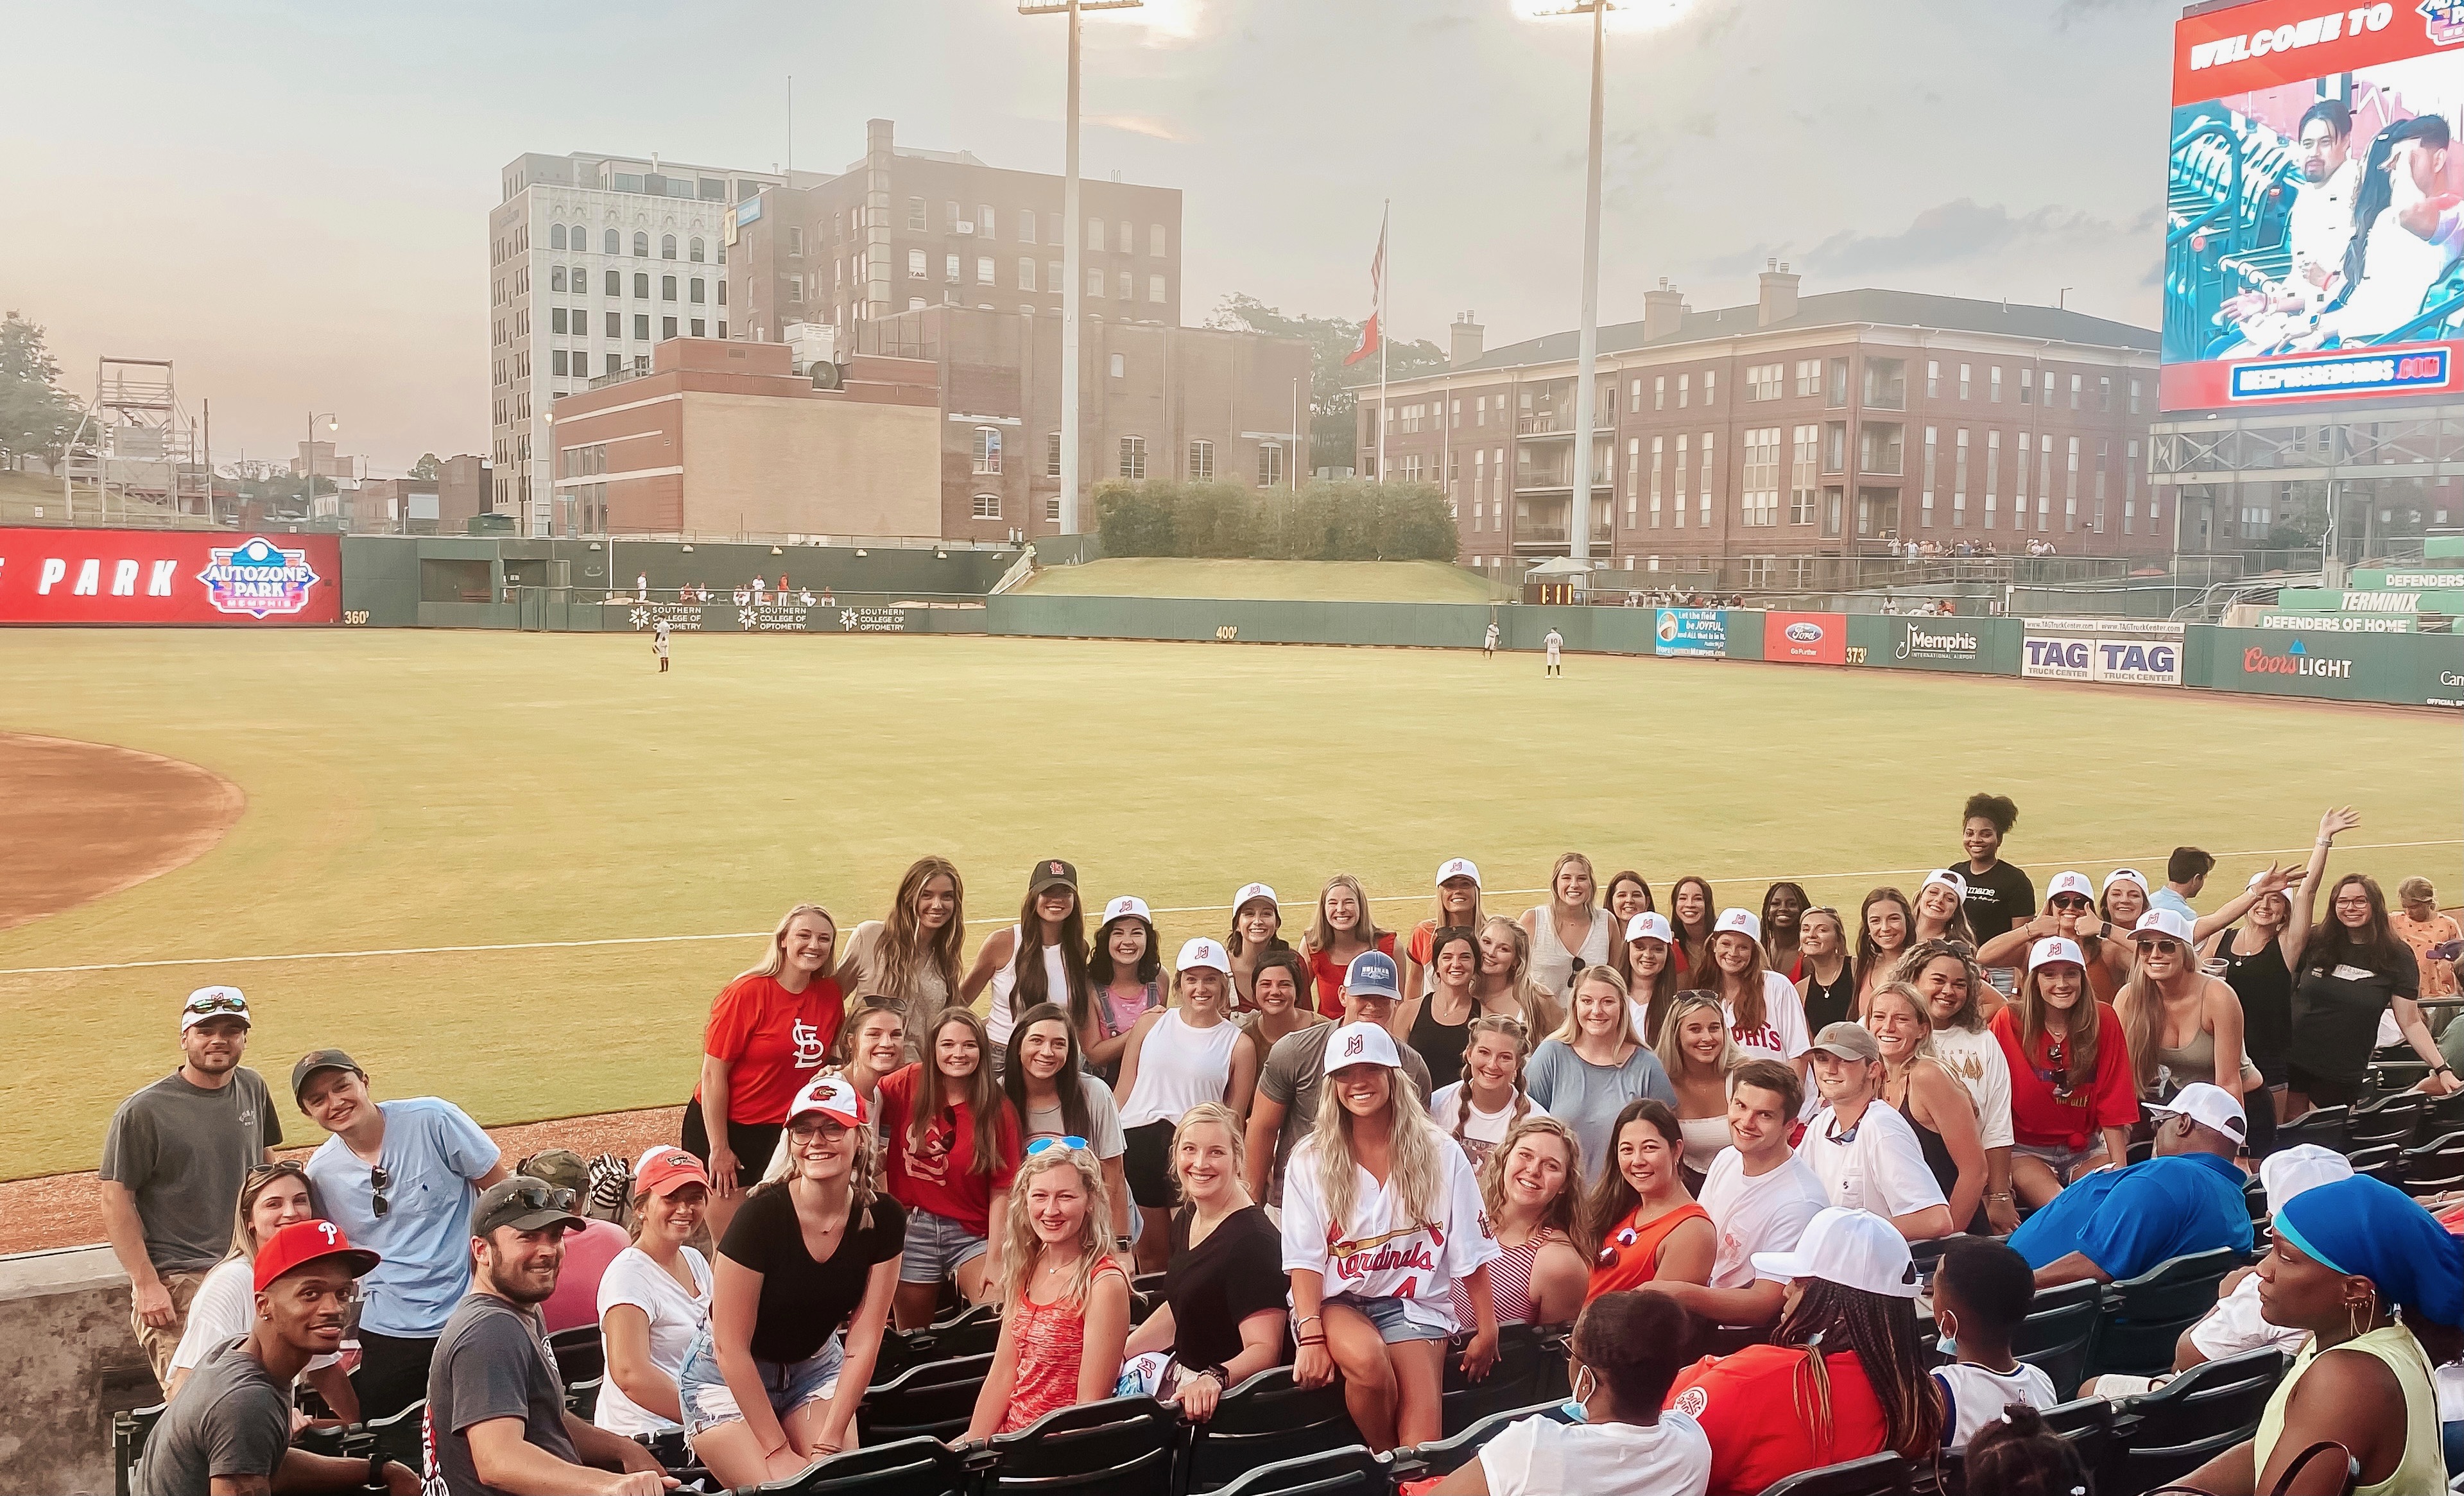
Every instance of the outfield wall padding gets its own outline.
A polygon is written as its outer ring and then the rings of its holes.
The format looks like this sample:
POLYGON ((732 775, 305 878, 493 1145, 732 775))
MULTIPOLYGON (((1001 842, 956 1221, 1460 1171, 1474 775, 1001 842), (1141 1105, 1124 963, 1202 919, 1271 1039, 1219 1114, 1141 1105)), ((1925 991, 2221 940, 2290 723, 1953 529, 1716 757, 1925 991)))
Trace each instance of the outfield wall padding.
POLYGON ((2184 683, 2210 689, 2323 699, 2452 707, 2464 705, 2464 636, 2432 633, 2347 635, 2194 626, 2186 631, 2184 683))
POLYGON ((2024 627, 2020 619, 2005 617, 1920 617, 1876 614, 1848 615, 1848 660, 1851 665, 2009 675, 2020 673, 2024 627))

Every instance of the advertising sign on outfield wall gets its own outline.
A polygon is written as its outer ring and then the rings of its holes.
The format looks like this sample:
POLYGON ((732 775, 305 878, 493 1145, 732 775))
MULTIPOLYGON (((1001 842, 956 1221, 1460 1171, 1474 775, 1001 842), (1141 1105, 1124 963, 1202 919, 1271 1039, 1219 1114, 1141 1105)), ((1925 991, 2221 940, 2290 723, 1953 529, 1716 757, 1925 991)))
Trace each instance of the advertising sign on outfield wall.
POLYGON ((628 620, 634 631, 648 631, 663 619, 672 631, 811 632, 926 632, 921 610, 899 605, 809 605, 793 601, 755 605, 647 603, 630 605, 628 620))
POLYGON ((1764 615, 1763 644, 1765 660, 1838 665, 1846 664, 1847 631, 1845 615, 1834 613, 1771 612, 1764 615))
POLYGON ((2128 684, 2179 686, 2182 682, 2183 625, 2173 623, 2131 620, 2027 619, 2020 673, 2027 677, 2128 684))
POLYGON ((1657 609, 1655 635, 1658 654, 1703 657, 1725 657, 1727 653, 1725 625, 1721 610, 1706 608, 1663 608, 1657 609))
POLYGON ((210 531, 149 531, 48 528, 0 528, 0 624, 257 626, 340 623, 340 548, 338 536, 210 531))

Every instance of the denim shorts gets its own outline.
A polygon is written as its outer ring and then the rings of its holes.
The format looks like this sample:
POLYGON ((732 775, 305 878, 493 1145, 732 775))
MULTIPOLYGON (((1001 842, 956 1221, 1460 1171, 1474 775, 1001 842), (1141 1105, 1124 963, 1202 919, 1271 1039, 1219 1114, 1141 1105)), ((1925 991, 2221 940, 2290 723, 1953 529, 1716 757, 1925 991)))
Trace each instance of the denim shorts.
MULTIPOLYGON (((706 1325, 693 1338, 678 1374, 679 1400, 688 1438, 694 1438, 719 1424, 742 1419, 743 1415, 715 1359, 710 1329, 706 1325)), ((754 1360, 774 1414, 782 1419, 796 1409, 834 1394, 845 1355, 841 1336, 834 1333, 812 1357, 795 1364, 754 1360)))
POLYGON ((988 1243, 955 1221, 917 1207, 907 1211, 902 1262, 899 1276, 901 1283, 936 1284, 953 1279, 957 1267, 988 1252, 988 1243))
POLYGON ((1370 1320, 1383 1341, 1388 1344, 1411 1341, 1445 1341, 1451 1337, 1446 1330, 1418 1323, 1407 1316, 1401 1297, 1357 1297, 1345 1295, 1335 1301, 1354 1309, 1370 1320))
POLYGON ((2013 1155, 2034 1158, 2046 1164, 2054 1173, 2058 1183, 2068 1184, 2072 1171, 2101 1148, 2100 1143, 2089 1147, 2070 1148, 2057 1145, 2037 1145, 2021 1142, 2013 1144, 2013 1155))

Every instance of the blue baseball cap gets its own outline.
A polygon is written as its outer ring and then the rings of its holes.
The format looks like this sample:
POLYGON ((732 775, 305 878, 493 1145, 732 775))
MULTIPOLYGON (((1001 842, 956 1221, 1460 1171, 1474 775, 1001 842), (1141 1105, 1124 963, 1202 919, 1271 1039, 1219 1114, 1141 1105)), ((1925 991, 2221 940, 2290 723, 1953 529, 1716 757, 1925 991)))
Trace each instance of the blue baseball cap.
POLYGON ((1355 996, 1380 997, 1399 1001, 1399 976, 1394 959, 1383 952, 1372 950, 1353 958, 1347 969, 1342 990, 1355 996))

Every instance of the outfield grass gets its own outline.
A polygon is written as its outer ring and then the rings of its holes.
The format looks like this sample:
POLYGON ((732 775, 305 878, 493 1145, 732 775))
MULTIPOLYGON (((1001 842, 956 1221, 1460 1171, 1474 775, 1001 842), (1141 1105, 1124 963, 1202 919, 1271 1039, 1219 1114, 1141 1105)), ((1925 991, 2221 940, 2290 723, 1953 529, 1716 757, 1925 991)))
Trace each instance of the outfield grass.
POLYGON ((1040 570, 1018 590, 1046 594, 1310 601, 1485 603, 1506 594, 1466 570, 1440 561, 1286 561, 1149 558, 1122 558, 1040 570))
MULTIPOLYGON (((205 764, 246 789, 251 808, 222 846, 187 867, 81 909, 0 934, 0 968, 763 931, 791 901, 817 898, 851 924, 880 912, 902 867, 926 850, 952 855, 967 873, 973 944, 1014 917, 1033 860, 1074 859, 1090 901, 1133 891, 1161 910, 1218 906, 1253 877, 1283 890, 1293 933, 1326 874, 1360 873, 1390 927, 1420 916, 1430 869, 1449 854, 1480 861, 1497 910, 1520 911, 1567 847, 1652 879, 1708 873, 1725 902, 1755 903, 1769 878, 1792 875, 1835 905, 1954 855, 1959 799, 1980 787, 2014 794, 2024 810, 2011 853, 2033 870, 2156 864, 2179 841, 2218 851, 2217 891, 2236 889, 2266 848, 2306 849, 2325 803, 2358 803, 2365 844, 2454 838, 2455 725, 2422 714, 1908 673, 1575 655, 1556 681, 1530 655, 929 637, 679 635, 666 678, 638 637, 480 632, 12 630, 0 728, 126 744, 205 764)), ((115 1102, 174 1063, 177 1000, 209 979, 240 982, 260 1013, 251 1062, 277 1082, 306 1047, 341 1044, 370 1067, 382 1094, 443 1093, 492 1124, 680 1101, 689 1093, 709 995, 759 954, 756 939, 0 976, 0 1002, 20 1057, 0 1087, 15 1137, 0 1177, 91 1167, 115 1102)), ((2340 857, 2387 880, 2421 870, 2453 894, 2459 857, 2453 844, 2340 857)), ((1167 947, 1225 923, 1213 912, 1160 914, 1167 947)))

